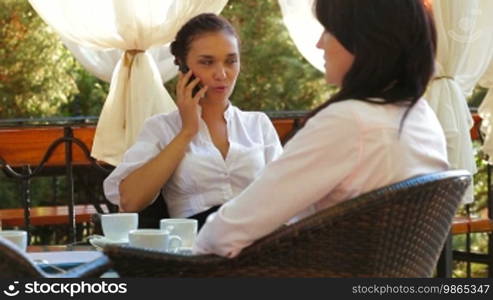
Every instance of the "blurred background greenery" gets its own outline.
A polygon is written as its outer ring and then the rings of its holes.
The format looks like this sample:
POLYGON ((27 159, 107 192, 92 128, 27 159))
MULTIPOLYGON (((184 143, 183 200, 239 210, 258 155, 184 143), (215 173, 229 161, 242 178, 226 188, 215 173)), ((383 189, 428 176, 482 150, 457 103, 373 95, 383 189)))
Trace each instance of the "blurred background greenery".
MULTIPOLYGON (((0 118, 99 115, 108 91, 108 84, 87 73, 65 47, 54 32, 41 20, 26 0, 1 0, 0 5, 0 81, 0 118)), ((281 12, 276 0, 230 0, 222 13, 237 29, 242 42, 241 55, 241 71, 235 91, 231 98, 234 104, 245 110, 305 110, 313 107, 327 98, 333 89, 327 86, 323 79, 323 74, 310 65, 299 53, 292 42, 282 22, 281 12)), ((176 78, 164 84, 168 91, 174 96, 176 78)))
MULTIPOLYGON (((62 116, 98 116, 106 97, 109 85, 86 72, 61 42, 57 35, 41 20, 31 7, 27 0, 0 0, 0 119, 13 118, 28 118, 62 116)), ((283 24, 280 9, 276 0, 230 0, 222 13, 237 29, 241 39, 241 71, 235 91, 231 98, 234 104, 245 110, 308 110, 327 99, 335 89, 325 84, 323 74, 310 65, 299 53, 290 38, 283 24)), ((32 206, 53 204, 65 197, 65 177, 38 178, 32 179, 32 206)), ((484 216, 486 211, 487 189, 486 164, 479 143, 475 143, 476 155, 479 172, 475 176, 475 203, 469 207, 472 215, 484 216)), ((21 207, 20 198, 20 188, 18 183, 8 179, 0 171, 0 208, 13 207, 21 207)), ((482 253, 486 252, 488 240, 486 234, 473 234, 472 239, 472 247, 475 252, 482 253)), ((478 107, 488 90, 477 86, 469 100, 470 106, 478 107)), ((487 272, 484 265, 473 264, 473 276, 484 277, 487 272)), ((454 249, 463 249, 465 244, 465 235, 456 235, 454 239, 454 249)), ((465 277, 465 264, 458 262, 454 271, 455 277, 465 277)), ((176 78, 164 84, 170 93, 174 95, 176 78)), ((466 215, 466 211, 463 207, 458 214, 466 215)))

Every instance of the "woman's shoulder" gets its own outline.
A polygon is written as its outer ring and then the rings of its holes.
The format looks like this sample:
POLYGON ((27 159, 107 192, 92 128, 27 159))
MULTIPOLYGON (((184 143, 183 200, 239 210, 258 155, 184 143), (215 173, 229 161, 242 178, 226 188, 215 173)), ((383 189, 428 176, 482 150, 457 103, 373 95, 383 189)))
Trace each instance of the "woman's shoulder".
POLYGON ((345 100, 332 103, 318 112, 313 118, 327 118, 327 117, 331 118, 338 117, 346 119, 351 118, 363 111, 366 111, 377 105, 355 99, 349 99, 345 100))
POLYGON ((159 125, 157 124, 163 125, 172 124, 176 124, 177 120, 181 120, 178 110, 176 110, 166 113, 162 113, 156 114, 146 119, 145 124, 146 125, 159 125))
POLYGON ((339 126, 346 126, 358 128, 364 131, 368 131, 373 128, 394 127, 399 126, 400 122, 399 122, 406 108, 406 107, 390 104, 384 105, 356 99, 349 99, 330 104, 319 112, 312 118, 310 123, 318 123, 318 126, 323 126, 332 127, 336 125, 339 126))
POLYGON ((162 113, 154 115, 146 119, 143 126, 143 131, 157 131, 163 133, 168 133, 172 134, 181 128, 181 119, 178 110, 173 111, 168 113, 162 113))
MULTIPOLYGON (((329 119, 336 123, 344 122, 358 124, 367 131, 372 128, 381 128, 386 127, 399 128, 403 116, 409 108, 409 104, 382 104, 376 103, 380 99, 374 98, 372 102, 355 99, 344 100, 330 105, 322 110, 317 115, 318 119, 329 119)), ((434 114, 431 108, 425 99, 421 98, 415 103, 409 111, 409 115, 406 118, 406 122, 427 122, 434 118, 434 114)))
MULTIPOLYGON (((366 116, 371 115, 370 111, 375 114, 387 114, 393 111, 399 114, 409 108, 409 104, 401 104, 403 103, 391 104, 393 103, 384 104, 384 100, 379 98, 372 98, 367 100, 353 99, 349 99, 341 101, 336 102, 328 106, 319 112, 323 114, 327 114, 342 113, 346 115, 351 114, 366 116)), ((428 107, 425 99, 419 99, 413 107, 420 107, 417 109, 427 109, 428 107)))

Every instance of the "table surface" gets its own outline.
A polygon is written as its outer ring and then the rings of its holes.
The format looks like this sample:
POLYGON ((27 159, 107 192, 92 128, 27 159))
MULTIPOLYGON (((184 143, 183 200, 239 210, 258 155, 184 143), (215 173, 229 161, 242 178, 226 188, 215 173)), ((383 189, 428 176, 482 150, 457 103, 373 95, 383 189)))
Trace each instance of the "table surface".
POLYGON ((97 251, 96 248, 90 245, 32 245, 27 247, 27 252, 45 252, 64 251, 97 251))
MULTIPOLYGON (((90 245, 32 245, 27 247, 27 253, 44 253, 64 251, 83 251, 100 252, 96 248, 90 245)), ((102 275, 101 274, 101 278, 119 278, 118 274, 113 270, 110 270, 102 275)), ((58 266, 58 264, 54 264, 52 265, 58 266)))

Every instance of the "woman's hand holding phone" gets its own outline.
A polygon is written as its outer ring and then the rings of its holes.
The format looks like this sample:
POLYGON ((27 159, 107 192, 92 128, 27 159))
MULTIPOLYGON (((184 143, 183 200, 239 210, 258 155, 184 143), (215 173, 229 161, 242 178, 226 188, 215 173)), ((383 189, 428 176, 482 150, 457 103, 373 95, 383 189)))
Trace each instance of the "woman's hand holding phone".
POLYGON ((180 72, 176 90, 177 98, 177 104, 182 122, 182 127, 181 132, 192 138, 196 135, 199 129, 199 100, 204 97, 207 90, 206 86, 201 88, 199 91, 194 94, 193 90, 199 85, 200 79, 198 78, 191 79, 193 75, 191 69, 186 73, 180 72))

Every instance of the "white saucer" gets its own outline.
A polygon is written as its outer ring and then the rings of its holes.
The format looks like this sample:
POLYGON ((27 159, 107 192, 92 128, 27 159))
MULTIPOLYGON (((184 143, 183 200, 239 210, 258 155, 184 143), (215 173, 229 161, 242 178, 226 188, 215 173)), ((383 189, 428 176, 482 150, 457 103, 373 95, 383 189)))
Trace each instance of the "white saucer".
POLYGON ((89 243, 96 248, 100 250, 102 250, 105 246, 115 244, 119 245, 123 245, 128 244, 128 240, 124 240, 118 241, 111 240, 103 236, 102 236, 94 235, 96 236, 91 236, 89 239, 89 243))

